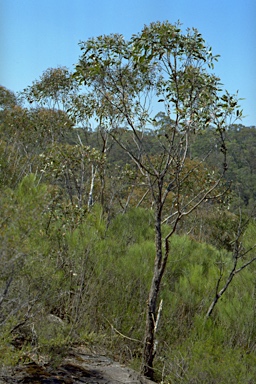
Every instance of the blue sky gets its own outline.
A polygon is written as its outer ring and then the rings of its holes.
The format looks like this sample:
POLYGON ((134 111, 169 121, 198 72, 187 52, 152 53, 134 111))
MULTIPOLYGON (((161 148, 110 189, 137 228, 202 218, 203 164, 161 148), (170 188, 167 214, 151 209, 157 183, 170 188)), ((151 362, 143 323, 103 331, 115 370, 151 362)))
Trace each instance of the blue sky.
POLYGON ((78 60, 80 53, 78 43, 94 36, 112 33, 120 33, 128 38, 133 34, 141 31, 144 25, 154 21, 167 21, 174 23, 179 19, 183 24, 184 29, 191 27, 197 28, 207 42, 213 49, 213 53, 222 55, 215 67, 215 73, 220 77, 225 88, 234 94, 239 89, 239 96, 245 98, 241 103, 246 117, 242 123, 246 125, 256 125, 256 0, 250 0, 77 0, 0 0, 0 84, 15 92, 20 91, 40 77, 43 71, 50 67, 65 66, 71 69, 78 60))

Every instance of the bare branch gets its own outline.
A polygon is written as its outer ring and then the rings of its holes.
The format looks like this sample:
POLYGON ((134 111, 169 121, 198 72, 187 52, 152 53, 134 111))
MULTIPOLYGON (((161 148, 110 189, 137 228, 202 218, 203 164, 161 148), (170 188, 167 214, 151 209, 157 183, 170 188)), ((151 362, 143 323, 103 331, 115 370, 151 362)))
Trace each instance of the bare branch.
POLYGON ((240 221, 238 229, 236 238, 234 242, 233 260, 233 264, 232 268, 222 289, 219 290, 220 283, 223 276, 223 274, 221 274, 217 282, 216 287, 216 294, 214 299, 210 305, 207 312, 206 317, 206 319, 210 317, 217 303, 222 296, 226 291, 231 283, 235 275, 239 273, 244 269, 250 265, 256 260, 256 256, 252 257, 249 261, 244 263, 241 267, 237 268, 238 261, 243 257, 256 248, 256 244, 255 244, 249 249, 244 252, 243 251, 242 244, 240 240, 242 233, 241 214, 240 216, 240 221))

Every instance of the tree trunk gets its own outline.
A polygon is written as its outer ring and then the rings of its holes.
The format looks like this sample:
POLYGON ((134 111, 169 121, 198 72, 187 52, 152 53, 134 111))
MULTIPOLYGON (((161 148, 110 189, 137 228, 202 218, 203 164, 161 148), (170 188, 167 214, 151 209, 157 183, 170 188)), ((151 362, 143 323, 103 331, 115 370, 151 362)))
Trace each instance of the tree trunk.
POLYGON ((153 369, 153 362, 155 355, 155 333, 156 311, 156 307, 160 283, 158 276, 154 276, 152 280, 151 288, 149 296, 147 309, 146 320, 145 334, 144 343, 143 362, 142 367, 142 374, 148 378, 153 379, 154 370, 153 369))
POLYGON ((156 232, 156 254, 153 277, 151 282, 151 286, 149 294, 147 306, 146 321, 144 343, 144 347, 142 367, 142 374, 148 378, 153 379, 154 372, 153 367, 153 361, 155 356, 156 348, 155 331, 156 333, 157 306, 158 296, 161 282, 166 263, 161 262, 163 258, 162 251, 162 242, 161 219, 161 214, 156 214, 156 224, 155 228, 156 232))

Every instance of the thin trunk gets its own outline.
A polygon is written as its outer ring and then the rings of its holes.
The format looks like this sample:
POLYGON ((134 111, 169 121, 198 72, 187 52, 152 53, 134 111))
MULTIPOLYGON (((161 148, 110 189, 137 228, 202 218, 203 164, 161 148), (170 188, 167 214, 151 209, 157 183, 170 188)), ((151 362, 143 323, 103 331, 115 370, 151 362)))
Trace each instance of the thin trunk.
POLYGON ((89 210, 92 207, 93 203, 93 197, 94 183, 95 177, 97 170, 97 166, 94 171, 94 167, 92 164, 92 173, 90 189, 88 200, 88 203, 87 203, 89 210))
POLYGON ((162 262, 163 258, 162 241, 161 218, 161 211, 156 214, 156 224, 155 228, 156 234, 156 254, 153 277, 151 282, 151 286, 148 299, 147 305, 146 322, 144 342, 144 347, 142 367, 142 374, 148 378, 153 379, 154 371, 153 367, 153 363, 155 355, 155 336, 157 317, 157 304, 160 287, 161 282, 166 263, 162 262))
POLYGON ((146 322, 144 345, 143 360, 142 371, 143 375, 149 378, 153 379, 154 370, 153 369, 153 362, 155 355, 155 327, 157 314, 156 313, 156 308, 161 279, 159 277, 159 272, 155 270, 151 285, 147 307, 146 322))

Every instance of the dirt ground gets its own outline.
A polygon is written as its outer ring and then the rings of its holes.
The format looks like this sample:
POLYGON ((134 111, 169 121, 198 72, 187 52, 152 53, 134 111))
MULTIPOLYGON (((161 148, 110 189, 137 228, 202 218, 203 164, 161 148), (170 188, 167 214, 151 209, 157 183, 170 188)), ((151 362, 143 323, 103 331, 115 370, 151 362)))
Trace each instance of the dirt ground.
POLYGON ((0 373, 0 384, 31 384, 35 384, 39 383, 48 384, 80 384, 84 383, 93 384, 153 384, 153 382, 146 379, 133 370, 122 365, 116 362, 104 355, 94 353, 84 347, 80 347, 72 350, 68 357, 64 360, 58 368, 54 369, 47 365, 40 365, 34 362, 31 362, 15 368, 11 370, 6 370, 0 373))

